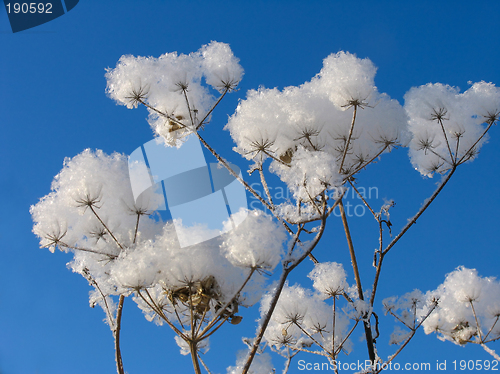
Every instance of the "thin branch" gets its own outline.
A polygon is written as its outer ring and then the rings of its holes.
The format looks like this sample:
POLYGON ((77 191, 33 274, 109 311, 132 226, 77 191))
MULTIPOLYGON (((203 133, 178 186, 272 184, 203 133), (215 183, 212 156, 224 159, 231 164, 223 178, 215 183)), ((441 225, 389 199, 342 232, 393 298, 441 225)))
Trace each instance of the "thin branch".
MULTIPOLYGON (((300 347, 290 347, 292 350, 309 353, 319 355, 325 357, 329 357, 329 354, 323 353, 325 352, 315 351, 310 350, 300 347)), ((288 345, 287 347, 289 347, 288 345)))
POLYGON ((342 341, 339 345, 335 353, 335 355, 338 355, 342 349, 343 346, 352 333, 353 333, 359 322, 357 319, 354 325, 342 341))
POLYGON ((141 213, 140 215, 138 212, 137 217, 135 228, 134 235, 133 244, 135 244, 137 236, 139 224, 141 213))
MULTIPOLYGON (((87 252, 97 254, 106 256, 110 258, 111 259, 115 259, 119 256, 112 254, 110 254, 103 252, 98 251, 91 249, 81 247, 71 246, 63 242, 59 241, 57 245, 63 247, 70 249, 87 252)), ((53 243, 49 244, 52 245, 53 243)))
POLYGON ((492 349, 488 347, 484 344, 481 344, 481 346, 483 349, 497 360, 500 361, 500 356, 492 349))
POLYGON ((490 121, 487 127, 483 133, 478 139, 464 154, 460 160, 455 164, 458 165, 459 165, 464 162, 467 161, 470 156, 466 158, 466 157, 475 147, 486 134, 494 123, 496 123, 494 121, 490 121))
POLYGON ((138 289, 137 293, 146 303, 150 308, 168 324, 177 335, 183 339, 183 340, 188 341, 188 338, 174 325, 172 323, 165 315, 161 309, 155 303, 148 291, 145 289, 146 292, 148 296, 153 304, 152 304, 147 300, 146 299, 138 289))
POLYGON ((368 161, 356 169, 345 177, 344 178, 343 180, 344 182, 348 180, 353 176, 363 169, 371 163, 381 155, 389 146, 387 143, 377 154, 368 161))
POLYGON ((262 164, 260 164, 258 169, 260 178, 264 188, 264 190, 268 199, 270 205, 274 210, 274 204, 268 187, 267 182, 264 175, 262 167, 262 164))
POLYGON ((384 365, 381 365, 381 369, 376 372, 377 373, 384 369, 382 367, 387 364, 388 364, 396 358, 399 354, 406 346, 411 340, 415 334, 418 329, 434 310, 437 306, 437 302, 435 302, 428 312, 422 319, 420 323, 414 328, 409 330, 411 330, 412 331, 410 335, 401 347, 392 355, 388 361, 384 363, 384 365))
POLYGON ((242 284, 231 299, 222 306, 217 313, 202 331, 200 335, 200 340, 205 338, 204 336, 213 326, 217 321, 216 321, 226 310, 238 297, 240 293, 249 281, 256 270, 256 268, 252 267, 244 282, 242 284))
POLYGON ((477 328, 478 336, 480 341, 483 341, 482 336, 481 327, 478 319, 477 316, 472 300, 469 300, 471 307, 475 320, 477 328))
POLYGON ((216 158, 228 171, 232 176, 245 186, 246 189, 251 193, 268 209, 272 212, 273 210, 271 206, 246 182, 239 176, 219 154, 203 139, 199 133, 195 133, 195 134, 201 142, 216 158))
POLYGON ((336 313, 336 297, 334 294, 333 299, 333 309, 332 328, 332 359, 335 360, 335 337, 336 313))
MULTIPOLYGON (((316 246, 321 238, 326 225, 326 216, 323 216, 320 229, 307 250, 295 261, 290 264, 283 264, 283 271, 277 285, 268 310, 264 318, 261 322, 257 335, 252 345, 252 347, 243 369, 242 374, 247 374, 253 360, 261 342, 277 303, 280 295, 285 284, 288 274, 308 256, 316 246)), ((326 199, 323 204, 326 206, 326 199)))
POLYGON ((443 118, 439 118, 438 121, 440 125, 446 142, 450 157, 450 163, 455 166, 453 154, 451 150, 447 135, 446 136, 446 131, 444 127, 443 120, 443 118))
POLYGON ((484 338, 484 342, 486 342, 487 339, 490 334, 493 330, 499 320, 500 316, 500 315, 497 315, 495 321, 492 325, 488 332, 484 338))
POLYGON ((117 370, 118 374, 124 374, 124 369, 123 364, 120 347, 120 339, 121 323, 122 313, 124 301, 124 295, 120 295, 119 300, 116 319, 116 326, 114 331, 115 343, 115 355, 117 370))
POLYGON ((198 354, 198 358, 204 368, 207 372, 209 374, 211 374, 211 372, 208 367, 202 359, 199 353, 198 354))
POLYGON ((195 125, 193 120, 192 113, 190 106, 189 100, 187 96, 187 88, 183 86, 182 89, 186 102, 190 118, 191 124, 194 128, 195 125))
POLYGON ((442 190, 451 178, 456 170, 456 166, 454 166, 444 180, 435 191, 431 196, 424 204, 413 218, 410 220, 408 222, 398 235, 396 236, 384 250, 383 253, 385 255, 400 239, 417 220, 425 211, 430 205, 442 190))
POLYGON ((353 115, 351 124, 349 132, 347 141, 346 141, 342 158, 339 169, 339 173, 341 173, 343 169, 344 162, 347 154, 351 139, 355 123, 357 111, 358 103, 354 103, 352 106, 354 107, 353 115))
POLYGON ((200 121, 196 128, 197 131, 201 126, 202 126, 204 122, 210 115, 216 107, 228 92, 230 88, 229 86, 226 86, 223 92, 216 102, 207 113, 204 118, 200 121))
MULTIPOLYGON (((360 300, 364 300, 363 292, 356 258, 351 236, 345 212, 342 201, 339 203, 339 207, 348 245, 351 258, 352 266, 354 273, 358 292, 358 296, 360 300)), ((373 363, 376 359, 371 329, 369 321, 363 320, 367 345, 370 361, 373 363)))
POLYGON ((310 334, 297 322, 296 321, 292 321, 303 333, 317 345, 322 349, 329 355, 330 355, 330 352, 310 334))
POLYGON ((103 226, 113 239, 120 248, 121 249, 123 250, 124 248, 118 241, 116 238, 99 216, 92 205, 89 205, 89 207, 93 213, 103 226))
POLYGON ((216 158, 228 171, 232 176, 236 179, 251 193, 272 213, 291 235, 293 235, 293 232, 289 226, 284 222, 282 218, 277 215, 274 211, 273 207, 268 203, 246 182, 238 175, 220 155, 204 140, 198 132, 195 132, 195 134, 201 142, 216 158))
POLYGON ((357 190, 353 183, 350 180, 348 181, 351 186, 360 198, 365 205, 370 211, 377 221, 378 221, 376 213, 373 210, 367 202, 363 197, 361 193, 357 190))

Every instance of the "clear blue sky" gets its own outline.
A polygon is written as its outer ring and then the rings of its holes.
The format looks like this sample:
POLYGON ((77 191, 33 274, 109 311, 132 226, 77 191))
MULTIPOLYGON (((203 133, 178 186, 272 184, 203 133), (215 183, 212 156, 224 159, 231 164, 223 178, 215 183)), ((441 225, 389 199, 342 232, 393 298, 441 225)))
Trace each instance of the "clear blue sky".
MULTIPOLYGON (((207 128, 206 136, 230 161, 246 166, 236 154, 232 155, 230 138, 221 128, 247 90, 261 85, 280 88, 303 83, 320 71, 323 58, 342 49, 371 59, 379 69, 375 81, 379 90, 402 102, 404 94, 410 87, 436 81, 467 89, 467 82, 485 80, 500 85, 500 38, 498 26, 499 1, 296 1, 81 1, 71 12, 51 22, 13 35, 3 6, 0 10, 0 186, 2 205, 0 224, 0 374, 115 373, 112 333, 102 322, 103 311, 88 307, 88 282, 66 269, 70 256, 38 248, 37 238, 32 234, 29 207, 49 192, 52 179, 60 170, 65 157, 73 157, 86 148, 129 153, 152 138, 144 108, 132 111, 118 106, 105 95, 104 68, 113 67, 122 54, 154 56, 173 51, 188 53, 213 40, 229 43, 246 72, 239 91, 226 99, 207 128)), ((380 286, 378 312, 382 314, 380 301, 387 296, 399 295, 417 288, 424 291, 438 287, 446 274, 461 264, 476 269, 484 276, 500 276, 498 238, 500 133, 495 127, 477 160, 460 168, 445 191, 386 260, 380 286)), ((122 342, 125 368, 130 374, 185 373, 192 371, 189 357, 180 356, 170 329, 149 324, 129 299, 124 308, 122 342)), ((438 179, 423 179, 410 165, 405 149, 387 155, 359 176, 361 185, 379 190, 369 201, 379 207, 387 197, 397 203, 391 214, 396 232, 432 192, 438 179)), ((461 348, 420 332, 397 361, 401 363, 448 361, 448 371, 454 359, 492 359, 476 346, 461 348)), ((245 310, 242 324, 228 327, 214 339, 206 360, 216 373, 225 373, 225 367, 234 364, 236 350, 244 348, 238 336, 253 336, 255 311, 245 310)), ((370 284, 372 254, 377 242, 375 222, 368 216, 353 219, 352 228, 366 287, 370 284)), ((323 244, 314 251, 319 260, 343 262, 347 270, 349 261, 339 220, 331 220, 323 244)), ((387 317, 386 335, 378 340, 379 353, 385 358, 396 349, 386 344, 394 322, 387 317)), ((352 362, 366 357, 366 347, 358 342, 361 330, 355 335, 356 351, 344 360, 352 362)), ((297 281, 312 268, 309 262, 290 280, 297 281)), ((274 359, 275 366, 281 371, 281 361, 274 359)), ((300 373, 295 364, 289 373, 300 373)))

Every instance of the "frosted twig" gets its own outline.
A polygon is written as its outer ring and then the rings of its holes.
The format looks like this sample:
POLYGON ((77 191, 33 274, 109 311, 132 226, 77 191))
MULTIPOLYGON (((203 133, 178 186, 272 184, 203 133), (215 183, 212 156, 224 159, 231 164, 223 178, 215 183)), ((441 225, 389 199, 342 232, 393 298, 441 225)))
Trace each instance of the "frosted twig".
POLYGON ((188 97, 187 96, 187 86, 184 85, 181 87, 186 101, 186 103, 188 110, 190 118, 191 124, 194 128, 195 126, 195 124, 193 120, 192 113, 188 97))
POLYGON ((270 205, 274 210, 274 204, 268 187, 267 182, 264 175, 262 167, 262 164, 260 164, 258 168, 259 174, 260 175, 261 183, 262 183, 267 197, 270 205))
POLYGON ((329 355, 329 354, 322 352, 318 351, 314 351, 310 350, 300 347, 289 347, 292 349, 296 351, 305 352, 314 354, 319 355, 324 357, 328 357, 329 355))
POLYGON ((110 254, 91 249, 80 247, 75 246, 71 246, 63 242, 60 242, 56 245, 70 249, 87 252, 97 254, 106 256, 111 259, 115 259, 119 256, 112 254, 110 254))
POLYGON ((500 361, 500 356, 492 349, 488 347, 484 344, 481 344, 481 346, 483 349, 497 360, 500 361))
POLYGON ((452 165, 456 165, 454 161, 453 153, 452 153, 451 149, 446 132, 445 127, 444 129, 443 119, 445 119, 442 115, 438 115, 440 116, 436 118, 441 127, 446 143, 449 152, 451 163, 452 165))
POLYGON ((105 308, 105 311, 107 315, 109 322, 110 323, 113 330, 116 328, 114 319, 109 307, 106 297, 99 286, 96 280, 91 275, 89 270, 85 267, 84 267, 82 271, 82 272, 84 276, 89 282, 91 284, 95 287, 100 294, 103 300, 105 308))
POLYGON ((165 113, 148 104, 141 99, 142 100, 138 100, 138 102, 155 112, 161 116, 166 118, 169 120, 182 128, 188 129, 186 128, 188 127, 172 116, 167 113, 165 113))

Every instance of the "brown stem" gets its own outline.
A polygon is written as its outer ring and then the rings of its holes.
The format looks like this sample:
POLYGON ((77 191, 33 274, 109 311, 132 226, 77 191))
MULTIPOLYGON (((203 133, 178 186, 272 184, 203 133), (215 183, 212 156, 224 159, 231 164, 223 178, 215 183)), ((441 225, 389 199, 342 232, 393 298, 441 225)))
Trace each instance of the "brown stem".
POLYGON ((139 224, 141 214, 137 214, 137 218, 136 222, 134 235, 133 244, 135 244, 137 236, 139 224))
POLYGON ((383 370, 384 367, 396 358, 399 354, 406 346, 411 340, 415 334, 418 329, 434 310, 437 306, 437 303, 434 303, 434 304, 430 309, 427 314, 423 317, 421 321, 415 328, 411 329, 411 334, 403 344, 394 354, 390 356, 390 359, 383 364, 385 365, 380 365, 380 369, 375 372, 378 373, 383 370))
POLYGON ((61 247, 64 247, 70 249, 92 253, 93 253, 106 256, 110 258, 111 259, 115 259, 119 256, 112 254, 110 254, 94 250, 86 248, 71 246, 63 242, 59 242, 57 245, 61 247))
POLYGON ((489 122, 487 127, 483 133, 478 139, 469 149, 456 164, 457 165, 458 165, 466 161, 467 161, 466 157, 479 142, 486 134, 491 127, 491 126, 496 122, 492 121, 490 122, 489 122))
POLYGON ((444 120, 440 119, 438 121, 440 125, 443 132, 444 137, 446 142, 450 157, 450 164, 455 165, 454 160, 453 154, 451 150, 449 142, 447 137, 445 128, 444 127, 443 121, 444 120))
POLYGON ((117 374, 124 374, 124 370, 120 347, 120 342, 121 320, 124 301, 124 295, 120 295, 116 319, 116 325, 114 333, 115 339, 115 355, 117 370, 117 374))
POLYGON ((341 163, 339 169, 339 173, 342 173, 344 161, 347 154, 351 139, 355 123, 357 111, 357 104, 353 104, 354 110, 352 120, 349 132, 347 141, 346 141, 342 158, 341 163))
POLYGON ((121 245, 113 234, 102 220, 99 216, 95 210, 93 206, 89 205, 90 208, 93 213, 103 226, 113 239, 120 248, 121 249, 123 250, 124 249, 122 245, 121 245))
POLYGON ((408 230, 412 225, 416 223, 417 219, 421 216, 442 190, 448 182, 453 175, 456 169, 456 166, 454 166, 444 180, 435 191, 431 196, 424 204, 417 213, 405 226, 401 231, 390 243, 384 250, 382 253, 385 254, 393 247, 408 230))
POLYGON ((197 131, 202 125, 203 125, 204 121, 208 118, 215 108, 229 91, 229 87, 225 87, 224 91, 218 99, 217 101, 207 113, 203 119, 201 120, 196 128, 197 131))
POLYGON ((248 275, 245 280, 231 299, 227 302, 220 308, 218 312, 207 325, 198 336, 200 336, 200 340, 204 339, 204 335, 208 332, 210 328, 212 328, 214 324, 216 324, 218 319, 224 312, 232 302, 236 300, 240 293, 249 281, 256 270, 256 268, 251 268, 251 269, 248 275))
POLYGON ((377 154, 368 161, 367 162, 360 166, 354 171, 345 177, 344 178, 343 180, 344 182, 348 180, 354 175, 360 171, 371 163, 381 155, 389 146, 387 143, 377 154))
MULTIPOLYGON (((351 236, 345 212, 342 201, 340 201, 339 206, 340 211, 346 237, 348 244, 353 269, 358 292, 358 296, 360 300, 364 300, 363 292, 356 258, 351 236)), ((369 320, 363 320, 365 332, 369 357, 371 362, 375 362, 375 352, 373 338, 369 320)))
MULTIPOLYGON (((262 322, 257 335, 254 341, 249 355, 242 371, 242 374, 247 374, 264 335, 278 301, 280 295, 285 284, 287 277, 291 271, 303 261, 312 251, 314 249, 321 238, 325 228, 326 222, 326 216, 323 216, 321 225, 319 231, 313 240, 308 250, 307 250, 295 261, 289 266, 283 266, 283 272, 279 280, 268 310, 262 322)), ((324 202, 323 212, 326 205, 326 200, 324 202)))
POLYGON ((335 360, 335 335, 336 309, 336 295, 334 295, 333 298, 333 311, 332 330, 332 360, 335 360))
POLYGON ((201 370, 198 358, 198 354, 197 343, 192 341, 188 341, 188 344, 190 349, 191 357, 193 365, 194 370, 196 374, 201 374, 201 370))

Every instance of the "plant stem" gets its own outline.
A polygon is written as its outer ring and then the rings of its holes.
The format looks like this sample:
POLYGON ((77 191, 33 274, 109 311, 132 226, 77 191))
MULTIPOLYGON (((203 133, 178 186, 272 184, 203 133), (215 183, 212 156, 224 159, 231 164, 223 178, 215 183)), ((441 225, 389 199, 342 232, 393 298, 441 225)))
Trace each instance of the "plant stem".
MULTIPOLYGON (((326 216, 323 216, 319 231, 313 240, 309 248, 295 261, 289 266, 283 265, 283 272, 279 280, 268 310, 262 322, 257 335, 252 345, 252 347, 242 372, 242 374, 247 374, 250 368, 250 366, 262 340, 275 308, 278 302, 279 297, 285 284, 288 274, 308 256, 316 246, 321 238, 326 225, 326 216)), ((326 200, 323 202, 323 211, 325 211, 326 200)))
POLYGON ((444 180, 435 191, 430 198, 426 200, 424 204, 417 213, 405 226, 401 231, 390 243, 384 250, 382 253, 385 254, 391 249, 408 230, 412 225, 416 223, 417 220, 424 212, 434 200, 448 182, 456 170, 456 166, 451 168, 449 173, 444 180))
POLYGON ((354 108, 352 120, 349 132, 347 141, 346 141, 341 162, 339 169, 339 173, 342 173, 344 163, 349 147, 354 127, 357 113, 357 109, 358 105, 354 104, 353 106, 354 108))
POLYGON ((198 358, 197 347, 197 343, 192 341, 188 341, 189 346, 191 355, 191 358, 193 363, 193 367, 196 374, 201 374, 201 370, 198 358))
MULTIPOLYGON (((353 269, 357 287, 358 292, 358 296, 360 300, 364 300, 363 292, 357 262, 350 232, 348 225, 346 216, 342 201, 340 201, 339 206, 340 211, 346 237, 348 244, 353 269)), ((370 325, 369 320, 363 319, 365 334, 370 361, 373 363, 375 362, 375 355, 374 344, 370 325)))
POLYGON ((116 319, 116 325, 114 333, 115 337, 115 355, 117 370, 117 374, 124 374, 124 370, 120 347, 120 340, 121 320, 124 301, 124 295, 120 295, 116 319))

